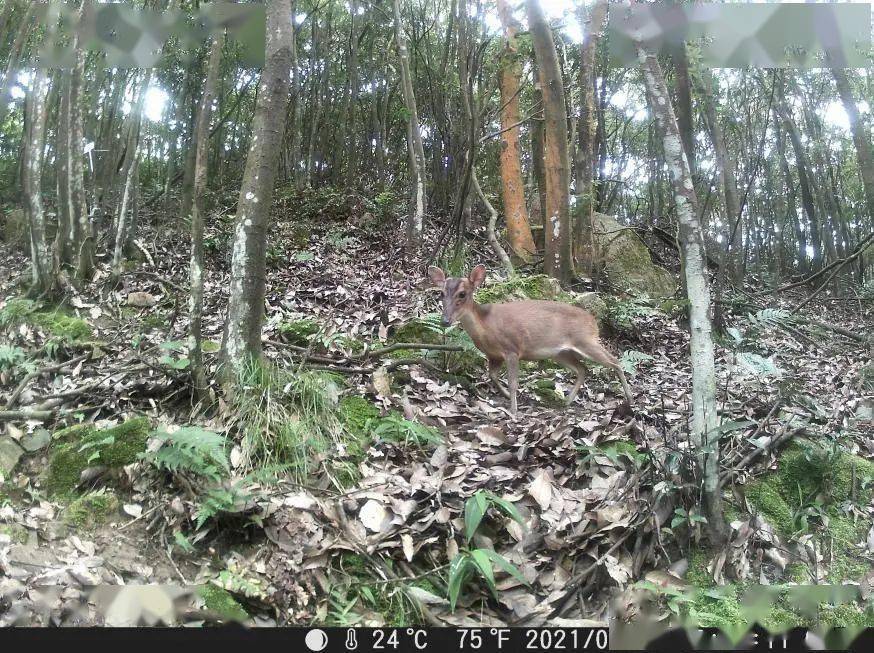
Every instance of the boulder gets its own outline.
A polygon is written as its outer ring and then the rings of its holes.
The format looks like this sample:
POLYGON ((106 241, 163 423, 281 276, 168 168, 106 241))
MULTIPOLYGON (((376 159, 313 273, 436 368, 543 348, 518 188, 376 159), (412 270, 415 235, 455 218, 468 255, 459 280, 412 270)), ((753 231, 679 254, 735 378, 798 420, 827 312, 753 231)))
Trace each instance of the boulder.
POLYGON ((22 448, 16 441, 9 437, 4 436, 0 438, 0 475, 6 477, 10 474, 17 464, 24 452, 22 448))
POLYGON ((594 212, 593 217, 599 259, 603 262, 604 273, 610 284, 617 289, 635 295, 647 295, 653 298, 662 298, 674 295, 678 287, 677 280, 671 272, 653 263, 648 249, 635 231, 628 229, 610 216, 594 212))

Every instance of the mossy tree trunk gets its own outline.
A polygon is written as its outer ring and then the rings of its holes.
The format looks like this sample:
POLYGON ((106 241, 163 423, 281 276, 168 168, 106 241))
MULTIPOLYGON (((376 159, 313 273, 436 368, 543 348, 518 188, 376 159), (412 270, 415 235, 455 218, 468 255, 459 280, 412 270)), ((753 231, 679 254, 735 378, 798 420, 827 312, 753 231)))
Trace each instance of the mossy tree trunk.
POLYGON ((230 294, 222 350, 226 378, 231 378, 240 373, 248 362, 261 358, 261 329, 263 320, 266 270, 265 250, 276 174, 284 134, 286 111, 290 85, 292 20, 290 0, 271 0, 267 5, 267 37, 265 66, 262 73, 252 130, 252 136, 239 196, 232 248, 230 294))
POLYGON ((703 233, 699 217, 698 203, 679 131, 661 68, 655 55, 647 54, 639 43, 637 49, 645 84, 651 99, 651 110, 662 131, 664 152, 671 178, 679 227, 678 232, 689 303, 690 345, 692 369, 692 407, 691 434, 702 482, 703 507, 711 537, 716 543, 724 540, 726 528, 719 488, 719 423, 717 411, 715 361, 711 321, 711 301, 703 233))

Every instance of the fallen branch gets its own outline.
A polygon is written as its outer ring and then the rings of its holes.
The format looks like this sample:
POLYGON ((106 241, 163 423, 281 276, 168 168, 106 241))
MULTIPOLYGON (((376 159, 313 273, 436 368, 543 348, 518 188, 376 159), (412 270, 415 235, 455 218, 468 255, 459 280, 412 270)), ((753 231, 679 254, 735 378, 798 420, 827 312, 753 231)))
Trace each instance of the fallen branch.
POLYGON ((14 407, 20 396, 30 381, 44 374, 57 371, 86 359, 90 356, 91 352, 77 356, 62 363, 58 363, 44 367, 29 373, 24 377, 7 401, 5 407, 8 410, 14 407))
POLYGON ((796 313, 820 294, 838 273, 847 265, 863 253, 867 247, 868 242, 874 237, 874 234, 870 234, 855 252, 841 261, 821 285, 806 299, 795 306, 790 312, 792 314, 796 313))
POLYGON ((798 427, 790 431, 786 431, 781 434, 770 439, 762 445, 758 447, 742 459, 739 464, 725 471, 720 474, 718 488, 720 489, 730 480, 733 475, 746 469, 751 462, 766 452, 775 450, 784 443, 799 433, 803 431, 805 427, 798 427))
POLYGON ((463 347, 455 345, 420 343, 395 343, 395 344, 382 348, 368 351, 360 356, 364 358, 371 358, 383 356, 394 351, 411 349, 441 351, 462 351, 463 347))
POLYGON ((0 413, 0 422, 9 421, 26 421, 30 420, 39 421, 48 421, 55 415, 55 411, 49 410, 34 410, 30 411, 24 410, 2 410, 0 413))

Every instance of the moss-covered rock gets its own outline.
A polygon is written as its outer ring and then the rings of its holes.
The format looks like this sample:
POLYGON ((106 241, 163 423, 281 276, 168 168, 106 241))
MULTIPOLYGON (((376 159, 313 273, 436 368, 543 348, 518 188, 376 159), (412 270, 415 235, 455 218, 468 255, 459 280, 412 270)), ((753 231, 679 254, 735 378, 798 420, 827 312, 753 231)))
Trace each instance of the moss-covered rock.
POLYGON ((244 622, 250 619, 248 614, 239 602, 235 599, 231 593, 224 589, 213 584, 207 584, 199 587, 197 593, 203 601, 206 609, 214 613, 224 620, 239 622, 244 622))
POLYGON ((78 528, 90 530, 109 521, 112 517, 118 514, 120 503, 115 494, 103 488, 97 491, 89 492, 77 498, 70 503, 65 512, 64 518, 67 523, 78 528))
POLYGON ((80 425, 71 429, 65 429, 54 434, 45 486, 50 495, 59 496, 69 495, 79 483, 82 471, 88 467, 105 466, 111 469, 117 469, 136 461, 141 453, 145 450, 150 428, 148 419, 142 417, 129 420, 111 428, 100 430, 90 425, 80 425))
POLYGON ((290 344, 298 346, 306 346, 310 338, 320 331, 319 324, 313 320, 304 318, 305 319, 291 320, 281 322, 277 327, 284 340, 290 344))
POLYGON ((0 524, 0 535, 4 535, 8 536, 13 544, 25 544, 28 540, 28 530, 19 524, 11 523, 13 524, 0 524))
POLYGON ((600 261, 604 267, 604 273, 611 285, 619 290, 633 294, 645 294, 651 297, 669 297, 677 291, 677 281, 672 273, 652 262, 648 249, 635 232, 624 227, 611 216, 595 213, 592 218, 596 234, 596 242, 600 261))
POLYGON ((596 292, 587 292, 579 293, 563 289, 557 280, 545 275, 518 275, 508 279, 498 279, 487 281, 486 285, 478 290, 476 294, 476 300, 481 303, 499 303, 524 300, 526 299, 556 301, 577 306, 591 313, 600 321, 606 315, 607 307, 603 299, 596 292))

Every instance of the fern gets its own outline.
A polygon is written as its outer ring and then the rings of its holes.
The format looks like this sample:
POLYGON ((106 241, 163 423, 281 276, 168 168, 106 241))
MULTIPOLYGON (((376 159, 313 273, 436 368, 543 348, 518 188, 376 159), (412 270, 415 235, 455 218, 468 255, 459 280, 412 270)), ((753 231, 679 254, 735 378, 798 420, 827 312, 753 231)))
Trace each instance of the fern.
POLYGON ((152 434, 163 443, 155 452, 146 452, 143 457, 160 469, 173 473, 188 472, 201 476, 217 483, 230 474, 230 468, 225 446, 225 440, 220 435, 196 426, 188 426, 171 433, 161 430, 152 434))
POLYGON ((740 352, 737 356, 737 362, 743 367, 755 375, 764 377, 773 376, 778 377, 783 375, 783 370, 771 359, 752 352, 740 352))
POLYGON ((26 358, 26 353, 21 347, 6 345, 0 345, 0 370, 7 369, 14 369, 23 364, 26 358))
POLYGON ((636 374, 638 364, 645 361, 653 360, 653 356, 636 350, 627 350, 623 352, 620 363, 624 371, 629 374, 636 374))
POLYGON ((408 420, 396 414, 392 414, 378 420, 372 431, 373 436, 388 442, 410 444, 421 446, 428 444, 436 445, 442 443, 443 439, 438 432, 422 424, 408 420))
POLYGON ((748 322, 754 327, 762 330, 781 327, 792 324, 795 320, 793 316, 787 311, 783 309, 773 308, 765 308, 755 313, 751 313, 747 317, 748 322))

